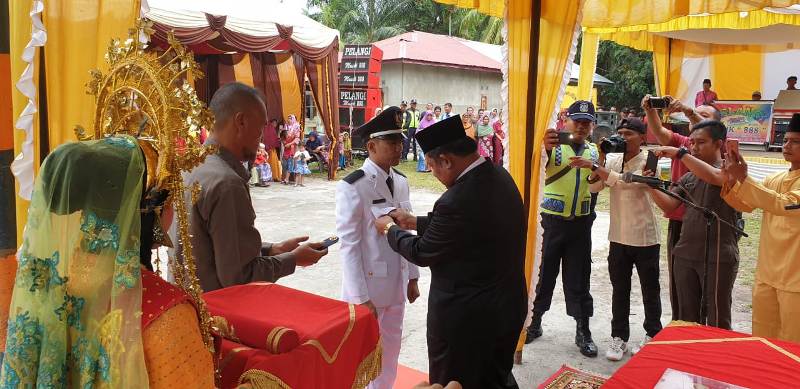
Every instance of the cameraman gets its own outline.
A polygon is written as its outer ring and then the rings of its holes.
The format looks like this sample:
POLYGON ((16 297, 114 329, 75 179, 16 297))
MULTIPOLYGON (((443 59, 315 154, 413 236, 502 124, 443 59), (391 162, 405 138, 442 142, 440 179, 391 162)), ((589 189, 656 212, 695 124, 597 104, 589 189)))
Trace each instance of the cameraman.
MULTIPOLYGON (((672 251, 680 238, 683 218, 685 210, 682 205, 671 212, 667 212, 665 216, 669 218, 667 244, 667 250, 670 300, 672 309, 672 319, 677 320, 679 309, 673 274, 673 260, 672 251)), ((642 107, 645 111, 647 122, 647 126, 662 146, 681 147, 690 147, 690 138, 686 136, 670 130, 664 127, 658 110, 653 108, 649 101, 653 96, 647 95, 642 99, 642 107)), ((689 127, 690 133, 694 125, 705 119, 720 120, 720 113, 715 107, 708 105, 703 105, 693 108, 670 96, 664 96, 668 107, 664 111, 668 114, 680 112, 686 116, 690 123, 689 127)), ((690 170, 679 160, 673 159, 671 165, 671 182, 677 182, 690 170)))
POLYGON ((634 355, 662 329, 660 318, 662 310, 660 297, 659 270, 660 248, 660 230, 654 206, 648 194, 648 186, 641 184, 623 182, 622 174, 642 175, 647 163, 648 152, 641 149, 646 140, 646 129, 644 123, 636 118, 622 120, 617 130, 618 137, 624 139, 621 150, 608 150, 606 142, 601 142, 600 164, 575 156, 570 165, 574 168, 590 168, 594 173, 590 176, 591 192, 598 192, 606 187, 610 187, 610 212, 608 268, 612 286, 612 338, 605 357, 612 361, 620 361, 626 352, 630 334, 629 325, 632 269, 635 265, 640 280, 645 317, 643 324, 646 334, 642 342, 630 350, 634 355), (605 151, 611 152, 606 160, 605 151))
MULTIPOLYGON (((738 244, 739 236, 729 225, 712 221, 711 235, 706 237, 706 218, 703 212, 693 208, 685 208, 683 231, 673 250, 673 276, 679 309, 673 312, 677 320, 701 323, 700 315, 703 283, 707 285, 706 292, 707 324, 724 329, 731 329, 732 288, 738 272, 739 256, 738 244), (704 280, 704 264, 706 260, 710 262, 708 278, 704 280), (708 245, 708 257, 704 258, 706 245, 708 245)), ((656 151, 657 155, 687 161, 694 169, 682 177, 670 191, 716 213, 722 220, 735 225, 740 223, 741 215, 721 198, 721 187, 712 180, 704 179, 697 174, 705 164, 720 168, 722 164, 722 150, 727 134, 727 128, 719 121, 707 120, 697 124, 691 135, 691 149, 684 148, 662 147, 656 151)), ((654 189, 650 189, 650 194, 658 206, 666 213, 672 212, 681 205, 680 201, 654 189)))
POLYGON ((572 137, 564 144, 559 144, 559 133, 554 129, 548 129, 544 141, 548 157, 543 201, 541 205, 543 234, 542 261, 533 309, 533 320, 527 331, 526 344, 542 335, 541 318, 550 307, 559 267, 563 267, 562 280, 566 302, 567 314, 576 319, 576 333, 575 342, 582 354, 589 357, 597 357, 597 348, 592 339, 588 320, 593 314, 593 301, 590 291, 591 251, 591 230, 594 218, 592 211, 588 177, 591 173, 590 168, 573 168, 570 163, 572 157, 581 157, 596 162, 600 156, 597 146, 587 140, 595 124, 595 109, 590 101, 577 101, 569 107, 565 127, 572 137))

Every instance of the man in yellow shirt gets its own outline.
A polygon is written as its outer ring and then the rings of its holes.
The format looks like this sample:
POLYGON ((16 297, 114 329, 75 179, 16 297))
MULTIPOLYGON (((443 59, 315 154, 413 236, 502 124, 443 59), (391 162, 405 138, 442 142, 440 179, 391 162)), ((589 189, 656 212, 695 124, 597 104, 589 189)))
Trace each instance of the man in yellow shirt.
POLYGON ((722 172, 727 175, 727 182, 723 188, 722 194, 725 201, 738 210, 749 212, 758 207, 764 211, 763 216, 755 283, 752 300, 753 311, 752 320, 753 335, 800 342, 800 257, 800 193, 800 114, 794 114, 784 138, 783 156, 791 165, 788 171, 777 173, 766 178, 762 185, 747 175, 747 164, 738 152, 729 152, 722 172))

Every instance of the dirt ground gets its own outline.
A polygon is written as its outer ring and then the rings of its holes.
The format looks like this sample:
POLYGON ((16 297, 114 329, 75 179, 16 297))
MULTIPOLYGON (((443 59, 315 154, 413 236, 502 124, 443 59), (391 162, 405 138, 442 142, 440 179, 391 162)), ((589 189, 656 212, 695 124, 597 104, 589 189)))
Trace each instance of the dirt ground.
MULTIPOLYGON (((595 315, 591 323, 594 339, 600 348, 600 357, 591 359, 582 356, 574 344, 575 323, 566 315, 563 295, 559 279, 551 311, 544 316, 544 336, 524 348, 523 364, 514 367, 514 375, 522 388, 532 388, 539 384, 565 364, 607 375, 611 374, 626 362, 609 362, 603 356, 610 337, 611 303, 611 290, 606 261, 608 246, 607 238, 608 214, 600 211, 593 232, 594 245, 591 288, 595 306, 595 315)), ((334 208, 335 184, 324 180, 309 179, 304 189, 272 184, 270 188, 253 188, 252 196, 257 215, 257 226, 265 241, 277 241, 299 235, 310 235, 312 239, 321 240, 335 233, 334 208)), ((418 370, 427 371, 427 353, 425 339, 425 325, 430 274, 427 269, 422 269, 420 284, 422 296, 414 305, 407 305, 400 363, 418 370)), ((341 269, 337 244, 330 251, 329 255, 313 267, 298 269, 296 273, 281 280, 281 284, 332 298, 340 298, 341 269)), ((750 332, 750 286, 738 281, 735 288, 734 330, 750 332)), ((642 327, 643 314, 638 278, 633 278, 631 312, 631 341, 637 342, 645 336, 642 327)), ((416 213, 421 214, 429 211, 440 194, 433 191, 412 189, 412 204, 416 213)), ((667 290, 666 265, 661 265, 663 324, 668 324, 671 313, 667 290)))

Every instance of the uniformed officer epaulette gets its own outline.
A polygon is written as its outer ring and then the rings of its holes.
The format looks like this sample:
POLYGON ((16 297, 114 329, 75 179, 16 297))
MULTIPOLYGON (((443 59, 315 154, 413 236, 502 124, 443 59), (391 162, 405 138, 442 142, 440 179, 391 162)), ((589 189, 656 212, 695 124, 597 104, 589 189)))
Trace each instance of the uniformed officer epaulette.
POLYGON ((349 184, 353 184, 365 176, 365 172, 363 170, 359 169, 358 169, 346 176, 346 177, 342 179, 349 184))
POLYGON ((391 169, 395 172, 394 173, 406 178, 407 178, 407 176, 398 170, 394 168, 391 169))

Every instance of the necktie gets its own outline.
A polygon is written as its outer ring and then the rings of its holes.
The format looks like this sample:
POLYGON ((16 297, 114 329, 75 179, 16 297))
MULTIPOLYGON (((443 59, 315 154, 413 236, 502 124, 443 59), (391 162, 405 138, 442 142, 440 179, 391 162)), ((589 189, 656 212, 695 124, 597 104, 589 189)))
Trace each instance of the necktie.
POLYGON ((394 196, 393 187, 393 180, 391 176, 388 176, 386 182, 387 186, 392 196, 394 196))

